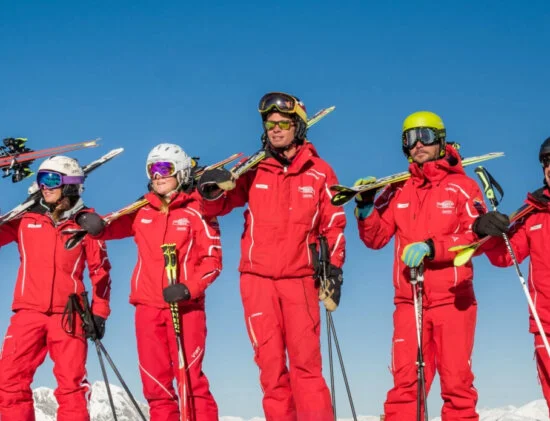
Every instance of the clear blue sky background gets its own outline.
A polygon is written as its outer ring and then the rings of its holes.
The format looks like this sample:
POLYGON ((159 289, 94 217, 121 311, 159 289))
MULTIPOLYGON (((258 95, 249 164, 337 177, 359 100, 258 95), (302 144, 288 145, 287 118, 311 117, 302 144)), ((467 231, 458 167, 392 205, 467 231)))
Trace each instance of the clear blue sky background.
MULTIPOLYGON (((29 137, 29 145, 36 149, 102 136, 103 147, 71 154, 84 163, 115 147, 125 147, 125 153, 89 178, 84 198, 102 213, 120 208, 145 192, 144 159, 157 142, 178 142, 189 154, 201 156, 201 163, 211 163, 238 151, 253 153, 260 145, 261 127, 256 105, 263 93, 274 90, 290 91, 303 99, 310 113, 333 104, 338 109, 310 131, 309 137, 345 184, 365 175, 384 176, 407 169, 400 147, 400 130, 403 117, 422 108, 438 112, 445 120, 449 139, 461 142, 464 157, 500 150, 508 156, 485 164, 507 191, 501 210, 510 212, 520 205, 527 191, 540 187, 542 175, 537 160, 538 146, 550 133, 548 110, 550 94, 550 2, 474 1, 454 2, 400 1, 294 2, 285 0, 276 2, 239 1, 235 2, 69 1, 1 1, 0 62, 0 135, 29 137)), ((392 246, 380 251, 368 250, 359 242, 351 205, 346 209, 348 249, 342 304, 334 316, 357 410, 361 414, 379 414, 391 381, 389 362, 393 287, 391 282, 392 246)), ((527 332, 527 305, 514 270, 492 268, 483 257, 477 259, 475 286, 480 307, 473 363, 482 407, 519 405, 541 397, 533 360, 532 338, 527 332)), ((238 289, 239 240, 242 229, 242 208, 221 219, 225 270, 208 292, 207 311, 209 332, 205 368, 222 415, 254 416, 262 414, 258 373, 245 329, 238 289)), ((112 313, 104 342, 138 397, 143 400, 137 367, 132 308, 128 303, 129 279, 137 256, 132 239, 108 243, 113 267, 112 313)), ((0 332, 8 326, 13 288, 19 259, 15 245, 1 250, 0 332)), ((28 182, 12 185, 8 179, 2 181, 1 209, 5 212, 25 198, 28 182)), ((34 385, 54 386, 50 362, 37 372, 34 385)), ((349 417, 343 385, 337 382, 340 415, 349 417)), ((101 379, 95 352, 90 352, 89 379, 101 379)), ((430 400, 432 415, 440 411, 439 387, 434 387, 430 400)))

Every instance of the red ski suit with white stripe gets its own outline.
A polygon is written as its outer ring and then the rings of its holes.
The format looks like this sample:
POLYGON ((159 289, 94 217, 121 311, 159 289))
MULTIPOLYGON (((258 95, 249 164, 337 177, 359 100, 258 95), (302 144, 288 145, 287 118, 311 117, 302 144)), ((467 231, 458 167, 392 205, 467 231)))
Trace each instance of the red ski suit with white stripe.
POLYGON ((241 259, 239 269, 241 273, 241 292, 247 329, 255 352, 255 360, 260 369, 260 380, 264 395, 263 406, 267 421, 331 421, 333 417, 329 392, 322 375, 320 345, 320 315, 317 288, 315 284, 313 261, 309 245, 316 242, 319 235, 327 236, 333 265, 341 267, 344 261, 345 240, 343 233, 346 221, 342 208, 330 205, 331 194, 327 186, 337 183, 336 176, 328 164, 320 158, 311 143, 304 143, 290 164, 285 166, 272 157, 268 157, 253 170, 239 178, 235 189, 216 200, 202 202, 207 215, 222 215, 248 203, 248 209, 244 212, 245 226, 241 242, 241 259), (287 352, 289 361, 288 369, 286 362, 287 352))
POLYGON ((207 222, 198 210, 200 206, 193 196, 182 192, 174 195, 166 212, 161 211, 161 201, 155 193, 149 193, 144 196, 150 203, 132 214, 120 217, 107 226, 100 237, 106 240, 123 238, 132 236, 137 246, 138 258, 131 281, 130 303, 136 307, 135 322, 139 362, 144 394, 149 404, 151 421, 180 421, 178 398, 173 386, 173 378, 179 381, 176 339, 168 304, 164 301, 162 291, 168 284, 161 244, 175 243, 177 252, 177 282, 185 284, 191 293, 191 300, 179 304, 183 342, 189 384, 188 393, 188 412, 190 421, 218 421, 218 411, 216 403, 209 389, 208 381, 202 370, 206 337, 205 290, 218 276, 222 267, 221 247, 216 219, 207 222))
MULTIPOLYGON (((528 196, 526 203, 534 206, 537 209, 515 223, 509 234, 510 242, 519 263, 530 257, 528 286, 530 295, 546 335, 550 339, 550 259, 548 255, 548 248, 550 244, 550 203, 543 204, 528 196)), ((550 409, 550 359, 545 348, 534 319, 530 310, 529 331, 535 335, 535 349, 538 371, 543 393, 547 403, 550 409)), ((490 240, 482 247, 492 264, 498 267, 506 267, 514 264, 502 238, 496 237, 490 240)), ((550 190, 545 188, 545 194, 550 202, 550 190)))
POLYGON ((57 421, 89 421, 87 406, 90 390, 85 367, 87 352, 87 344, 79 322, 75 323, 75 335, 68 334, 63 328, 61 318, 70 293, 80 294, 86 289, 82 279, 86 263, 92 285, 92 312, 106 319, 110 312, 109 304, 110 292, 110 266, 104 242, 89 237, 71 251, 64 248, 67 236, 60 233, 66 229, 78 229, 74 216, 69 210, 70 218, 56 225, 45 208, 39 204, 21 218, 0 226, 0 246, 17 241, 21 263, 19 268, 12 308, 14 312, 4 339, 0 361, 0 418, 4 421, 35 421, 31 385, 35 371, 44 360, 48 351, 54 363, 54 374, 59 385, 54 393, 59 404, 57 421))
POLYGON ((475 410, 477 393, 474 387, 470 361, 473 345, 476 316, 476 304, 472 282, 473 270, 471 263, 461 267, 453 267, 454 253, 447 251, 451 246, 470 243, 477 239, 471 228, 474 221, 484 207, 480 190, 474 180, 465 175, 456 150, 448 145, 445 158, 425 163, 422 169, 414 163, 408 167, 412 177, 405 182, 387 187, 376 200, 373 213, 365 219, 358 219, 359 236, 368 248, 379 249, 383 247, 395 236, 394 248, 395 252, 393 275, 395 294, 394 330, 392 352, 392 370, 394 378, 394 386, 388 393, 385 405, 386 421, 416 421, 417 365, 417 344, 415 318, 409 268, 400 260, 405 245, 432 239, 435 251, 433 259, 424 259, 423 332, 423 343, 426 383, 428 391, 436 371, 440 373, 442 397, 445 401, 442 411, 442 421, 459 420, 478 420, 475 410))

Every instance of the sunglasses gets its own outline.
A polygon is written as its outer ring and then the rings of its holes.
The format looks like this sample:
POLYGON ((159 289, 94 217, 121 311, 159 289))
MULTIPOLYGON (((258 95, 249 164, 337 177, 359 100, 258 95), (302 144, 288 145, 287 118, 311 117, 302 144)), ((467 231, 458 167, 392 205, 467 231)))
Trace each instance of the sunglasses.
POLYGON ((408 130, 404 132, 402 138, 404 147, 410 150, 414 148, 418 142, 425 146, 430 146, 435 144, 439 142, 441 138, 439 130, 431 128, 423 127, 418 128, 413 128, 408 130))
POLYGON ((78 176, 67 176, 57 172, 44 170, 40 170, 42 171, 38 171, 36 181, 40 189, 55 189, 67 184, 82 184, 84 181, 84 177, 78 176))
POLYGON ((269 120, 264 122, 264 126, 267 131, 274 129, 278 125, 280 129, 284 130, 288 130, 294 125, 292 121, 288 120, 274 121, 269 121, 269 120))
POLYGON ((548 168, 546 167, 550 166, 550 154, 548 155, 543 156, 541 160, 541 165, 542 163, 543 168, 548 168))
POLYGON ((174 162, 164 161, 159 161, 149 164, 147 167, 147 172, 150 178, 154 179, 157 174, 161 177, 166 177, 175 175, 176 171, 174 162))

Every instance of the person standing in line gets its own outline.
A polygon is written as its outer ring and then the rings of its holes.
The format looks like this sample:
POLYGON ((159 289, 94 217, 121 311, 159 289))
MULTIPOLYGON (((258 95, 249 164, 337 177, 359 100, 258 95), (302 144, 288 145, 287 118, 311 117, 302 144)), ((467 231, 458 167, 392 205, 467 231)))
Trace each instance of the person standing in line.
POLYGON ((267 421, 333 421, 333 415, 330 394, 321 370, 319 288, 315 279, 315 254, 309 245, 316 244, 320 235, 326 236, 330 253, 329 287, 327 293, 337 306, 340 299, 345 246, 344 231, 346 221, 343 208, 331 206, 330 200, 332 196, 328 186, 337 183, 335 173, 306 138, 307 116, 303 103, 297 98, 286 93, 274 92, 265 95, 260 99, 259 109, 264 129, 262 141, 268 157, 235 181, 232 173, 224 169, 206 170, 199 182, 199 191, 204 196, 203 207, 205 214, 215 216, 228 214, 232 209, 249 204, 244 214, 245 226, 241 242, 240 287, 246 326, 260 372, 260 381, 263 393, 263 408, 267 421))
MULTIPOLYGON (((476 225, 481 234, 495 237, 486 242, 482 248, 492 264, 498 267, 505 267, 512 266, 514 262, 501 235, 510 229, 508 236, 517 260, 520 265, 528 256, 530 258, 528 287, 530 295, 547 338, 550 334, 550 260, 548 256, 548 248, 550 241, 550 136, 540 146, 538 159, 542 167, 543 177, 543 186, 527 196, 525 203, 533 206, 533 211, 517 221, 509 229, 509 216, 496 212, 491 212, 478 218, 476 225)), ((534 336, 534 345, 538 375, 544 396, 550 412, 550 358, 532 313, 530 311, 529 330, 534 336)))
MULTIPOLYGON (((432 112, 420 111, 410 115, 404 120, 402 132, 402 149, 409 162, 410 180, 388 186, 378 195, 372 190, 356 197, 357 206, 355 210, 360 238, 368 248, 381 249, 395 237, 393 279, 395 289, 391 370, 393 375, 394 385, 388 392, 384 407, 386 421, 415 421, 417 417, 417 353, 418 345, 416 319, 411 281, 412 269, 423 266, 424 280, 423 297, 422 342, 426 388, 427 394, 437 370, 440 376, 443 405, 441 413, 443 421, 477 421, 479 417, 475 410, 478 394, 473 384, 474 378, 471 357, 473 349, 477 307, 473 286, 473 268, 471 263, 461 267, 453 267, 454 254, 448 251, 449 247, 460 244, 468 244, 479 238, 471 227, 479 213, 486 212, 481 193, 475 181, 466 175, 456 148, 446 142, 446 130, 442 119, 432 112)), ((367 184, 375 181, 373 176, 356 181, 356 185, 367 184)))
POLYGON ((151 421, 180 421, 179 398, 173 387, 174 377, 178 383, 182 380, 178 370, 178 348, 169 303, 178 303, 187 376, 189 385, 187 413, 190 421, 218 421, 218 408, 210 389, 208 379, 202 370, 206 338, 205 290, 221 273, 222 259, 219 229, 216 218, 203 218, 192 183, 192 160, 179 145, 164 143, 156 146, 149 153, 146 164, 146 173, 150 181, 149 192, 144 196, 150 203, 135 212, 122 216, 106 226, 98 214, 89 214, 85 220, 79 221, 81 226, 96 238, 107 240, 133 237, 137 246, 138 258, 131 281, 130 303, 135 306, 135 324, 140 373, 143 386, 143 393, 149 404, 151 421), (169 286, 165 268, 164 255, 160 245, 176 243, 178 283, 169 286))
POLYGON ((88 238, 72 250, 65 250, 64 245, 66 237, 61 233, 67 229, 78 229, 77 221, 94 210, 84 206, 81 196, 85 174, 75 159, 63 156, 54 156, 45 160, 39 167, 36 180, 43 198, 20 218, 8 222, 0 227, 0 247, 12 242, 17 242, 21 259, 12 307, 13 313, 4 340, 0 357, 0 420, 5 421, 35 421, 31 384, 36 370, 43 362, 48 352, 54 364, 53 372, 58 384, 54 394, 59 405, 56 420, 61 421, 89 421, 88 405, 91 389, 86 377, 87 337, 102 338, 105 332, 105 322, 110 312, 110 266, 104 241, 88 238), (86 264, 92 284, 92 302, 91 309, 95 326, 89 326, 90 332, 83 332, 81 323, 75 323, 75 330, 69 333, 64 330, 62 323, 63 313, 71 294, 82 294, 85 290, 83 274, 86 264))

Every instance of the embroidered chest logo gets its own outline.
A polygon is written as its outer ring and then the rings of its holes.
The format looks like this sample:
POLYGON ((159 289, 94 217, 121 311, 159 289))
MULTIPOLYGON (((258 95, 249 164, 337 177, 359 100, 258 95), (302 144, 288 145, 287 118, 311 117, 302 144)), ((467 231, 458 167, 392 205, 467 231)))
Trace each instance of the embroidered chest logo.
POLYGON ((299 193, 303 194, 302 195, 302 198, 314 198, 315 194, 314 188, 311 186, 299 186, 298 189, 299 193))
POLYGON ((189 230, 189 228, 191 224, 189 220, 189 219, 184 217, 184 218, 177 219, 172 222, 172 226, 173 224, 175 226, 177 231, 184 231, 189 230))
POLYGON ((409 207, 409 203, 397 203, 397 209, 405 209, 409 207))
POLYGON ((148 224, 152 223, 152 219, 148 219, 142 218, 140 222, 144 224, 148 224))
POLYGON ((440 209, 442 214, 453 214, 455 209, 455 203, 451 200, 444 200, 446 201, 436 203, 437 208, 440 209))
POLYGON ((529 232, 530 231, 540 230, 543 226, 542 223, 540 224, 534 225, 529 228, 529 232))

